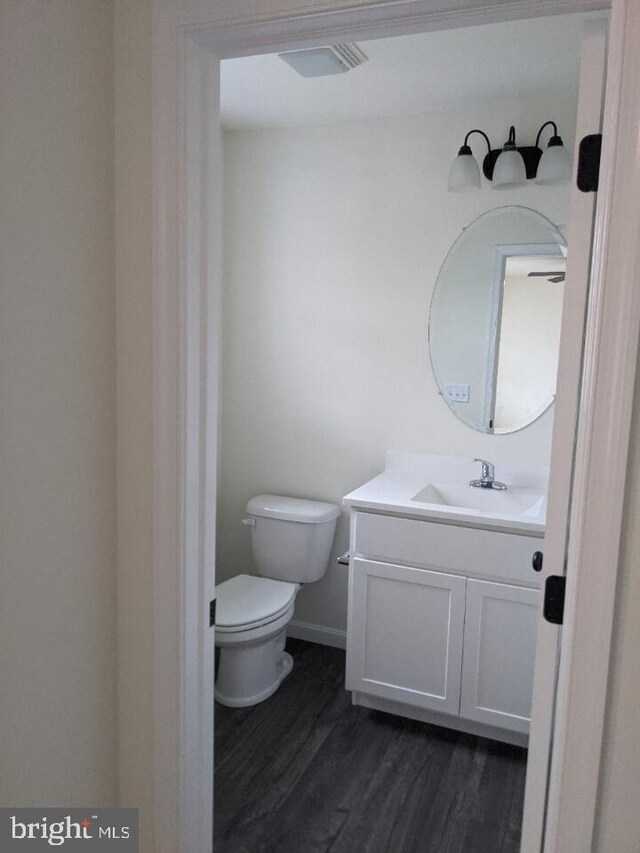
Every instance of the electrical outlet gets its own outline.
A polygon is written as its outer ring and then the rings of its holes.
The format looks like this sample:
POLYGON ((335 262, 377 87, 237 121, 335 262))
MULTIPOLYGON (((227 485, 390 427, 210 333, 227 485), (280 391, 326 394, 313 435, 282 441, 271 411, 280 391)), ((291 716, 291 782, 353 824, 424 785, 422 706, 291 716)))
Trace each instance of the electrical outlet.
POLYGON ((464 403, 469 402, 469 384, 445 384, 444 389, 444 396, 449 402, 464 403))

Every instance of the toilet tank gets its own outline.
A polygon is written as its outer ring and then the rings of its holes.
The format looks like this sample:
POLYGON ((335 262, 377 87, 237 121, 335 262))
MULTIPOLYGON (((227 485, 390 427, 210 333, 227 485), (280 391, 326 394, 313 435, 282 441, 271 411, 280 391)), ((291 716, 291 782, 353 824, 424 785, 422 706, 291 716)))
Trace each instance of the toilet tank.
POLYGON ((265 577, 296 583, 308 583, 318 580, 326 571, 340 508, 334 504, 304 499, 262 494, 251 499, 246 507, 248 518, 244 521, 250 525, 252 549, 257 573, 265 577))

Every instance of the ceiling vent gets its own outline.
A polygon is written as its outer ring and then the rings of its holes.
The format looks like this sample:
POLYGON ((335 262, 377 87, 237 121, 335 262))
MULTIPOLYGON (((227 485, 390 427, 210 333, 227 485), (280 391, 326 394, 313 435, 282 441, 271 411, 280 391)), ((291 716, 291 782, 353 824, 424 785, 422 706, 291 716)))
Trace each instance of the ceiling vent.
POLYGON ((350 43, 293 51, 279 54, 280 57, 303 77, 316 77, 342 73, 350 70, 366 62, 368 58, 356 44, 350 43))

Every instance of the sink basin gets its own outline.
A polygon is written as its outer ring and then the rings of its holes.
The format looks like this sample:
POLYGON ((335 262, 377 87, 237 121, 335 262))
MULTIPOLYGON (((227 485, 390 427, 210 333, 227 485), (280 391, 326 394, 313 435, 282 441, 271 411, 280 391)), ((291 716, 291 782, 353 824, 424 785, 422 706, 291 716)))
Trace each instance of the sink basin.
POLYGON ((505 491, 469 487, 470 477, 477 476, 478 468, 468 458, 389 451, 387 455, 387 464, 385 470, 343 498, 346 506, 367 511, 375 511, 440 523, 537 536, 544 535, 547 511, 548 469, 530 465, 499 466, 498 477, 509 485, 505 491))
POLYGON ((475 488, 462 484, 436 484, 430 483, 410 499, 415 503, 437 505, 464 511, 469 511, 506 516, 522 516, 530 518, 543 518, 546 510, 546 500, 544 495, 536 491, 514 487, 502 490, 475 488))

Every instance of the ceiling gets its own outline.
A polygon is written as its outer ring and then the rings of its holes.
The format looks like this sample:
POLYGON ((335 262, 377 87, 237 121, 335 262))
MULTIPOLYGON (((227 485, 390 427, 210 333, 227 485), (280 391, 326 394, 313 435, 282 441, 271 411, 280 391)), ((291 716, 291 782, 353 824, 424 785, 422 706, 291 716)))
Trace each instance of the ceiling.
POLYGON ((224 60, 221 72, 221 107, 223 128, 244 129, 325 124, 368 118, 418 114, 461 108, 502 99, 511 100, 543 94, 549 97, 576 96, 579 52, 584 15, 567 15, 358 42, 370 61, 344 74, 315 78, 302 78, 275 54, 224 60))
POLYGON ((527 276, 530 271, 535 270, 541 272, 547 272, 564 271, 566 267, 566 263, 565 258, 560 255, 555 257, 539 256, 508 256, 505 273, 510 277, 522 277, 527 276))

